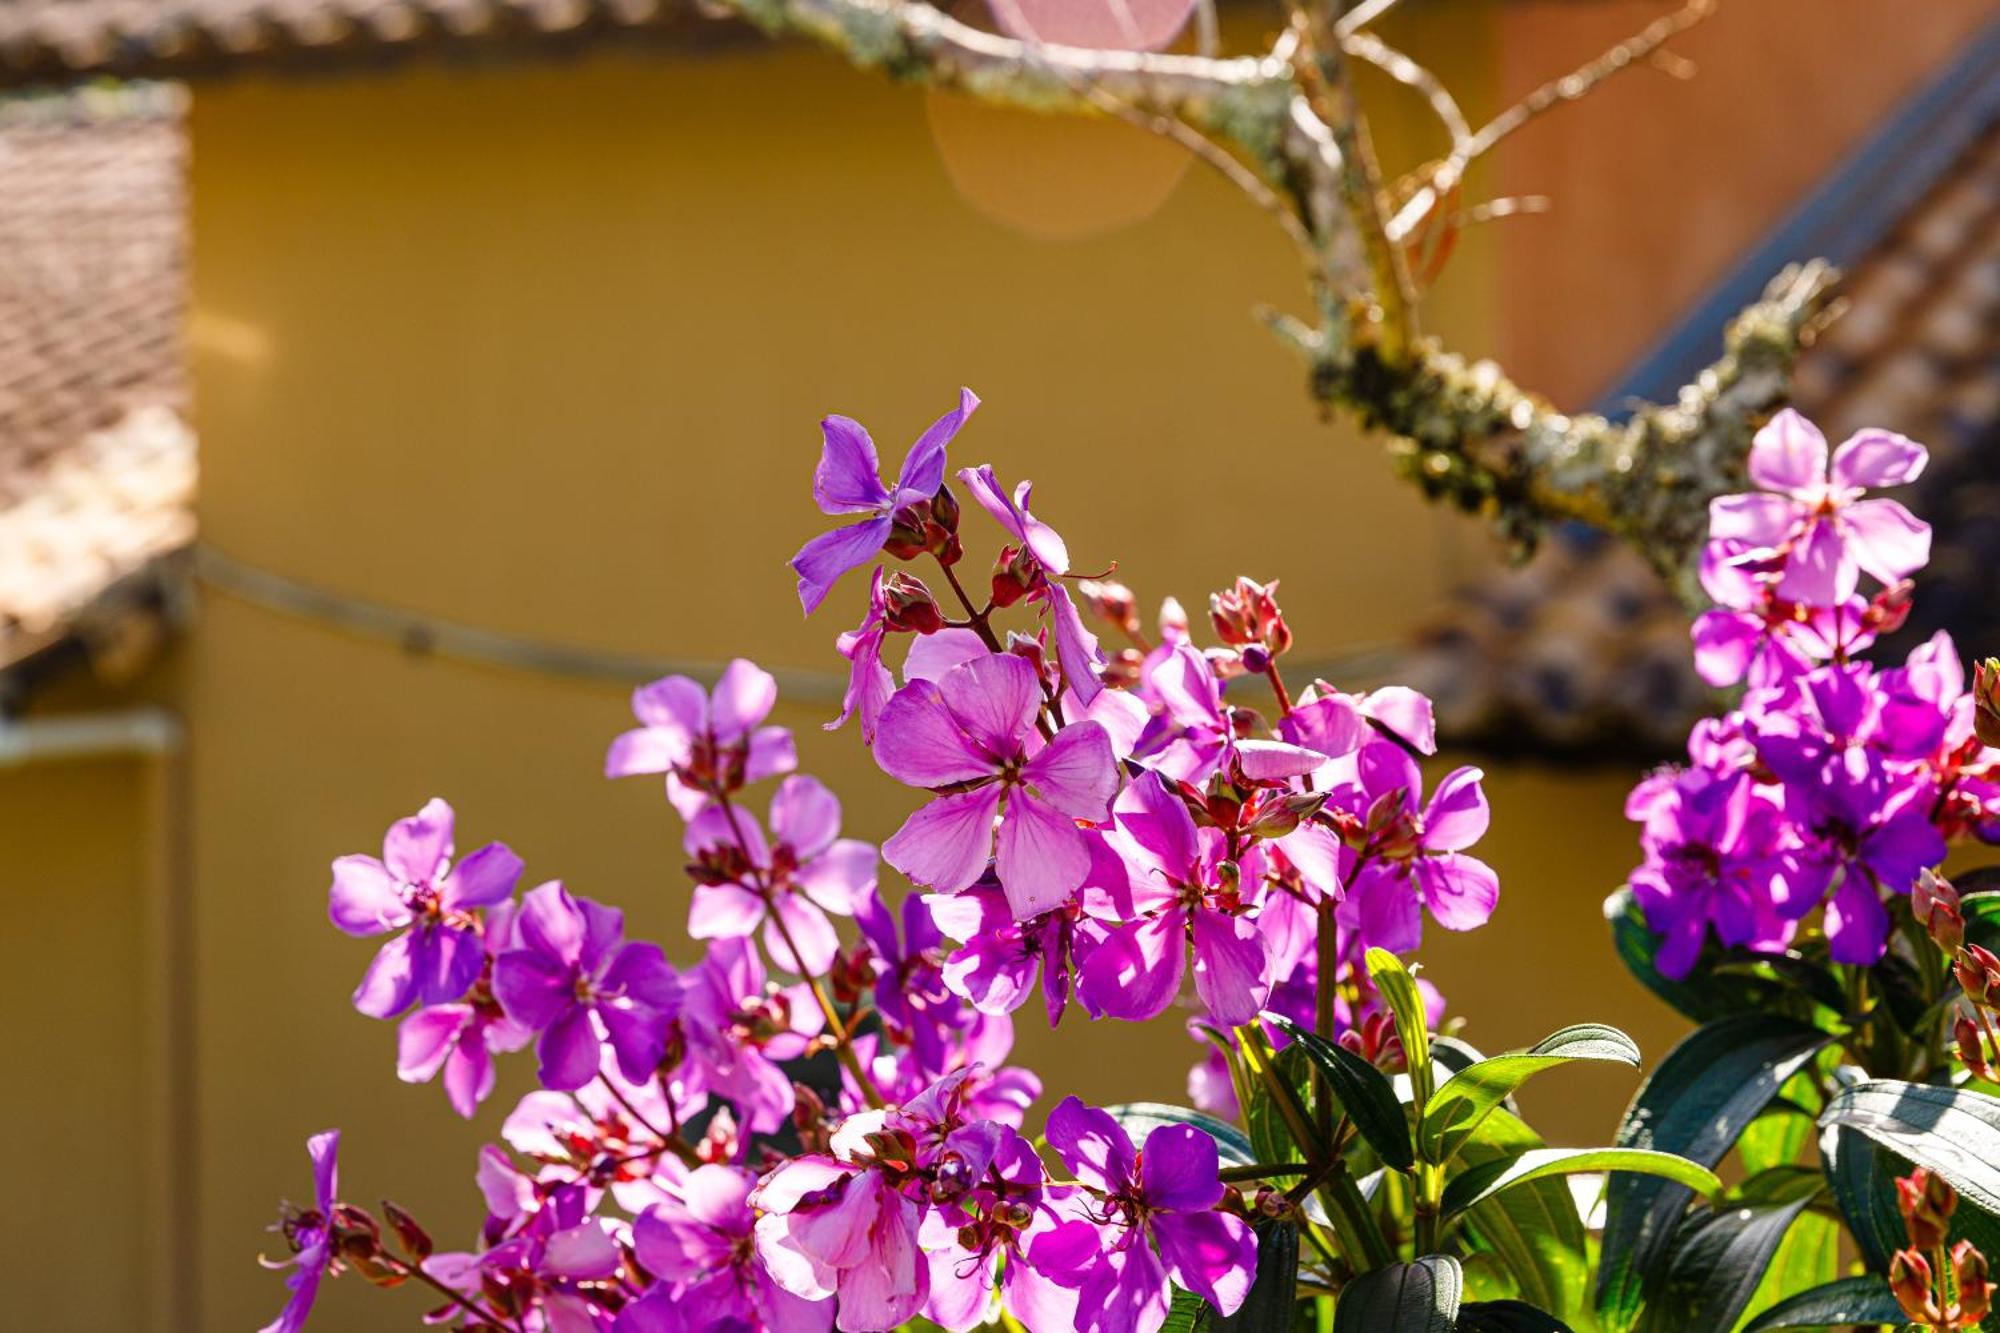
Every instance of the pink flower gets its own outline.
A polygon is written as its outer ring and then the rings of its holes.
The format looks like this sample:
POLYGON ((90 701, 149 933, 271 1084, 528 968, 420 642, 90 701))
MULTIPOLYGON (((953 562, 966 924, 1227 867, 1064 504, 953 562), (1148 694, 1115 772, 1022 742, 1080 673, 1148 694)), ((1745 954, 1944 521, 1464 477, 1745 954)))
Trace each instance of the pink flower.
POLYGON ((1136 1021, 1158 1016, 1177 996, 1191 944, 1197 993, 1219 1023, 1231 1027, 1253 1020, 1269 996, 1267 939, 1253 916, 1263 871, 1263 852, 1255 844, 1230 860, 1225 836, 1218 828, 1197 829, 1184 803, 1150 770, 1132 782, 1116 801, 1116 824, 1106 839, 1128 867, 1132 907, 1141 917, 1111 932, 1084 962, 1078 977, 1078 995, 1091 1012, 1136 1021))
POLYGON ((1485 833, 1491 813, 1480 786, 1482 772, 1467 766, 1448 773, 1421 807, 1422 777, 1414 761, 1396 743, 1374 740, 1355 754, 1353 780, 1334 791, 1328 803, 1346 810, 1360 822, 1362 841, 1339 915, 1342 926, 1359 929, 1364 943, 1401 953, 1418 947, 1422 933, 1421 906, 1446 930, 1464 931, 1483 925, 1493 912, 1499 893, 1498 877, 1486 863, 1463 853, 1485 833))
POLYGON ((1057 532, 1033 516, 1028 507, 1033 483, 1023 480, 1010 498, 1006 495, 989 464, 961 470, 958 475, 974 498, 1035 562, 1028 595, 1047 604, 1056 635, 1058 660, 1070 691, 1087 707, 1103 689, 1098 673, 1104 661, 1096 636, 1088 630, 1062 579, 1070 570, 1067 547, 1057 532))
POLYGON ((881 849, 886 859, 915 882, 946 894, 968 887, 979 877, 995 847, 994 820, 999 819, 997 875, 1017 918, 1025 919, 1058 906, 1082 884, 1090 864, 1089 848, 1075 820, 1103 821, 1119 781, 1109 736, 1098 722, 1072 723, 1045 744, 1035 726, 1044 700, 1035 668, 1019 656, 1001 654, 968 661, 947 671, 937 683, 916 679, 899 690, 884 711, 874 755, 884 771, 913 786, 946 790, 912 815, 881 849))
POLYGON ((398 1077, 409 1083, 429 1082, 442 1068, 448 1101, 466 1119, 493 1090, 495 1075, 491 1053, 516 1051, 533 1039, 534 1033, 509 1019, 491 992, 492 968, 499 954, 514 947, 513 904, 504 903, 490 911, 484 923, 485 967, 465 1002, 433 1005, 417 1010, 404 1019, 398 1029, 398 1077))
POLYGON ((654 1333, 659 1330, 715 1328, 736 1320, 743 1328, 781 1333, 823 1333, 833 1325, 833 1301, 801 1299, 778 1284, 757 1260, 753 1240, 755 1214, 750 1201, 757 1180, 748 1172, 728 1166, 710 1165, 698 1168, 666 1190, 667 1198, 643 1212, 634 1225, 634 1247, 639 1262, 662 1282, 637 1306, 646 1316, 620 1322, 619 1333, 654 1333))
POLYGON ((1163 1125, 1151 1131, 1141 1152, 1135 1152, 1129 1136, 1112 1116, 1069 1097, 1049 1115, 1046 1139, 1080 1183, 1100 1196, 1083 1215, 1099 1220, 1102 1247, 1080 1285, 1076 1327, 1082 1333, 1155 1333, 1164 1324, 1170 1301, 1169 1280, 1203 1298, 1225 1315, 1234 1313, 1246 1298, 1255 1272, 1257 1245, 1251 1230, 1241 1219, 1214 1210, 1224 1195, 1215 1141, 1189 1125, 1163 1125))
POLYGON ((813 494, 821 510, 828 515, 862 514, 862 520, 812 538, 791 560, 801 604, 808 616, 817 608, 843 574, 868 562, 882 549, 894 529, 897 510, 929 500, 943 487, 946 446, 980 404, 976 395, 962 387, 958 406, 935 421, 909 450, 893 489, 879 479, 880 462, 871 436, 856 420, 834 414, 822 420, 822 457, 814 475, 813 494))
POLYGON ((295 1255, 292 1259, 268 1266, 293 1269, 286 1282, 291 1294, 281 1314, 258 1333, 298 1333, 304 1326, 315 1301, 320 1282, 336 1258, 332 1249, 332 1235, 338 1185, 337 1162, 340 1132, 333 1129, 310 1138, 307 1145, 315 1180, 315 1204, 310 1210, 289 1210, 280 1226, 295 1255))
POLYGON ((607 751, 606 777, 665 773, 669 798, 684 818, 692 818, 711 795, 792 771, 798 766, 791 734, 783 727, 761 725, 777 701, 776 679, 746 659, 734 659, 724 670, 711 694, 688 676, 667 677, 634 690, 631 707, 642 725, 617 737, 607 751))
POLYGON ((690 904, 688 932, 695 939, 744 938, 762 926, 768 956, 804 974, 824 974, 840 945, 827 913, 849 916, 874 892, 877 849, 867 842, 839 838, 842 811, 835 795, 814 778, 796 774, 780 784, 770 804, 771 841, 754 818, 742 810, 712 803, 692 818, 684 841, 698 882, 690 904), (790 947, 796 944, 801 957, 794 959, 790 947))
POLYGON ((1749 461, 1750 476, 1763 492, 1716 498, 1710 506, 1710 537, 1782 553, 1784 566, 1775 592, 1786 601, 1817 607, 1839 606, 1854 594, 1861 571, 1889 585, 1922 567, 1929 558, 1930 529, 1895 500, 1861 498, 1867 488, 1900 485, 1917 479, 1927 459, 1924 448, 1897 433, 1864 429, 1829 454, 1825 437, 1798 413, 1785 408, 1755 435, 1749 461))
POLYGON ((832 1136, 833 1156, 805 1155, 779 1166, 751 1195, 751 1202, 762 1214, 755 1226, 756 1253, 774 1282, 806 1302, 838 1296, 840 1327, 845 1330, 884 1330, 911 1319, 929 1298, 929 1265, 919 1245, 921 1211, 917 1202, 898 1188, 915 1168, 913 1143, 902 1161, 882 1157, 900 1138, 889 1128, 890 1111, 872 1111, 850 1116, 832 1136))
POLYGON ((334 861, 328 911, 335 926, 354 937, 404 930, 381 947, 354 996, 355 1008, 372 1017, 390 1018, 417 1002, 439 1004, 457 1000, 475 983, 484 961, 475 911, 509 899, 523 869, 521 859, 502 843, 490 843, 453 864, 454 811, 445 801, 433 799, 417 815, 395 822, 385 837, 382 858, 353 854, 334 861))
POLYGON ((795 1098, 791 1081, 779 1064, 803 1056, 809 1040, 820 1032, 825 1022, 804 983, 784 989, 768 985, 763 963, 747 939, 712 940, 702 963, 687 973, 681 1027, 688 1054, 684 1071, 690 1090, 705 1091, 733 1102, 747 1130, 765 1134, 777 1129, 791 1112, 795 1098))

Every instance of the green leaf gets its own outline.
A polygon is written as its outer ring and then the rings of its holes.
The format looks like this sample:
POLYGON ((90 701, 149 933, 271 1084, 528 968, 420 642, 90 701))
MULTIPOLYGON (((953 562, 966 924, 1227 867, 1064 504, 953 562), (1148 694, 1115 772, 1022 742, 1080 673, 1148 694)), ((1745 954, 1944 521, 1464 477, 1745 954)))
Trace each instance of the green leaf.
POLYGON ((1196 1333, 1209 1327, 1209 1321, 1214 1315, 1213 1309, 1201 1298, 1179 1288, 1174 1288, 1170 1308, 1166 1319, 1159 1333, 1196 1333))
POLYGON ((1190 1109, 1155 1103, 1129 1103, 1104 1108, 1126 1131, 1136 1146, 1142 1146, 1146 1137, 1153 1129, 1166 1125, 1188 1125, 1201 1130, 1216 1141, 1221 1165, 1249 1165, 1256 1162, 1249 1139, 1242 1130, 1205 1113, 1190 1109))
POLYGON ((1462 1279, 1456 1259, 1436 1254, 1410 1263, 1395 1263, 1366 1273, 1343 1286, 1335 1307, 1334 1333, 1453 1333, 1460 1306, 1462 1279))
MULTIPOLYGON (((1619 1146, 1650 1148, 1676 1155, 1712 1168, 1785 1083, 1829 1042, 1829 1034, 1792 1019, 1766 1014, 1743 1014, 1709 1023, 1684 1039, 1640 1087, 1615 1136, 1619 1146)), ((1621 1173, 1611 1176, 1595 1303, 1611 1329, 1628 1328, 1636 1317, 1649 1284, 1661 1268, 1691 1193, 1685 1185, 1669 1180, 1621 1173)))
POLYGON ((1906 1244, 1904 1227, 1895 1202, 1894 1178, 1910 1169, 1900 1159, 1879 1150, 1858 1131, 1832 1126, 1822 1134, 1820 1146, 1823 1168, 1837 1206, 1866 1267, 1877 1273, 1885 1273, 1892 1253, 1906 1244))
POLYGON ((1455 1333, 1573 1333, 1569 1327, 1551 1315, 1527 1303, 1513 1300, 1467 1304, 1462 1308, 1455 1333))
POLYGON ((1280 1016, 1272 1015, 1270 1021, 1293 1038, 1294 1042, 1324 1075, 1342 1109, 1386 1165, 1408 1172, 1415 1164, 1407 1114, 1388 1076, 1362 1057, 1280 1016))
POLYGON ((1416 1092, 1413 1099, 1420 1115, 1429 1095, 1431 1086, 1431 1065, 1427 1012, 1413 977, 1395 955, 1379 947, 1370 947, 1365 954, 1366 967, 1378 992, 1391 1011, 1405 1056, 1405 1062, 1415 1082, 1416 1092))
POLYGON ((1298 1301, 1299 1235, 1297 1227, 1290 1222, 1266 1221, 1255 1226, 1258 1243, 1257 1271, 1252 1287, 1234 1316, 1211 1315, 1204 1327, 1219 1333, 1291 1333, 1298 1301))
POLYGON ((1573 1061, 1602 1061, 1637 1067, 1641 1059, 1638 1047, 1628 1036, 1614 1028, 1596 1023, 1566 1027, 1526 1050, 1489 1058, 1457 1073, 1439 1087, 1426 1108, 1418 1137, 1418 1148, 1427 1162, 1447 1163, 1486 1115, 1537 1072, 1573 1061))
MULTIPOLYGON (((1515 1281, 1516 1295, 1565 1319, 1583 1316, 1589 1268, 1586 1231, 1566 1180, 1551 1178, 1522 1184, 1481 1201, 1462 1215, 1470 1246, 1492 1256, 1515 1281)), ((1458 1153, 1457 1164, 1461 1171, 1546 1146, 1534 1131, 1506 1109, 1493 1111, 1458 1153)))
MULTIPOLYGON (((1247 1079, 1247 1093, 1242 1103, 1248 1139, 1259 1162, 1280 1164, 1306 1161, 1306 1153, 1294 1140, 1285 1118, 1270 1091, 1258 1077, 1247 1079)), ((1271 1066, 1279 1081, 1291 1091, 1308 1124, 1312 1123, 1318 1097, 1311 1072, 1312 1063, 1303 1051, 1294 1046, 1289 1046, 1272 1057, 1271 1066)))
POLYGON ((1702 957, 1684 980, 1669 979, 1654 966, 1661 939, 1648 928, 1628 888, 1620 888, 1606 899, 1603 908, 1618 956, 1637 980, 1674 1009, 1699 1024, 1738 1014, 1769 1009, 1782 994, 1784 988, 1762 977, 1736 975, 1719 971, 1713 964, 1721 955, 1713 944, 1705 948, 1702 957))
POLYGON ((1839 1325, 1901 1325, 1906 1319, 1885 1280, 1881 1276, 1865 1275, 1840 1279, 1793 1295, 1764 1311, 1745 1326, 1743 1333, 1775 1333, 1779 1330, 1816 1329, 1839 1325))
POLYGON ((1828 1183, 1819 1168, 1798 1163, 1787 1163, 1771 1167, 1747 1177, 1726 1193, 1718 1207, 1753 1207, 1778 1205, 1800 1200, 1810 1204, 1828 1189, 1828 1183))
POLYGON ((1959 1192, 1962 1201, 1993 1215, 2000 1214, 2000 1100, 1972 1091, 1890 1080, 1874 1080, 1843 1089, 1831 1099, 1820 1123, 1854 1130, 1898 1156, 1938 1173, 1959 1192))
MULTIPOLYGON (((1820 1212, 1814 1203, 1810 1202, 1785 1233, 1746 1309, 1761 1310, 1773 1305, 1791 1293, 1807 1290, 1833 1280, 1840 1271, 1840 1251, 1843 1231, 1837 1220, 1820 1212)), ((1746 1318, 1739 1322, 1739 1328, 1750 1321, 1746 1318)))
POLYGON ((1447 1184, 1442 1199, 1442 1212, 1448 1217, 1515 1186, 1534 1180, 1599 1171, 1640 1173, 1674 1182, 1708 1196, 1721 1191, 1721 1181, 1707 1168, 1671 1153, 1635 1148, 1600 1148, 1596 1149, 1540 1149, 1489 1162, 1460 1173, 1447 1184))
POLYGON ((1761 1208, 1735 1208, 1720 1212, 1697 1211, 1686 1218, 1676 1239, 1673 1257, 1655 1296, 1647 1302, 1644 1328, 1662 1333, 1681 1333, 1685 1330, 1730 1330, 1749 1304, 1785 1234, 1807 1203, 1803 1199, 1787 1204, 1761 1208))
POLYGON ((1798 1161, 1815 1134, 1817 1115, 1824 1106, 1810 1068, 1795 1074, 1766 1108, 1739 1136, 1736 1148, 1746 1173, 1753 1174, 1772 1166, 1798 1161))

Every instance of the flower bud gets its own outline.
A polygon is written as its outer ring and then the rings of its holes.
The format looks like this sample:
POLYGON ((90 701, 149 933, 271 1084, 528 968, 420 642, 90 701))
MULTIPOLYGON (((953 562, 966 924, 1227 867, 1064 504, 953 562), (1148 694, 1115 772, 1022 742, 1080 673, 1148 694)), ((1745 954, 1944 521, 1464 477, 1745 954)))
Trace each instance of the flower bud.
POLYGON ((1911 1321, 1926 1326, 1934 1326, 1942 1320, 1933 1296, 1931 1266, 1922 1254, 1912 1250, 1901 1250, 1892 1255, 1889 1271, 1890 1286, 1902 1310, 1911 1321))
POLYGON ((1184 607, 1176 598, 1169 596, 1163 600, 1158 619, 1158 626, 1162 637, 1170 640, 1186 637, 1190 622, 1184 607))
POLYGON ((1991 1294, 1985 1258, 1970 1240, 1963 1240, 1951 1250, 1951 1257, 1959 1307, 1959 1318, 1968 1328, 1984 1321, 1991 1309, 1991 1294))
POLYGON ((1275 600, 1277 581, 1261 584, 1239 576, 1232 588, 1212 594, 1210 598, 1210 618, 1215 631, 1224 643, 1234 646, 1259 645, 1274 656, 1282 654, 1291 646, 1292 635, 1275 600))
POLYGON ((1969 1001, 1983 1007, 1993 1007, 2000 994, 2000 959, 1978 944, 1961 946, 1954 963, 1954 975, 1969 1001))
POLYGON ((2000 658, 1989 657, 1976 665, 1972 692, 1975 699, 1974 730, 1980 742, 1990 747, 2000 748, 2000 658))
POLYGON ((961 509, 949 485, 942 485, 930 502, 930 518, 937 527, 950 534, 956 534, 959 528, 961 509))
POLYGON ((383 1200, 382 1205, 383 1211, 396 1238, 404 1253, 419 1264, 431 1256, 434 1250, 433 1241, 417 1221, 407 1212, 391 1201, 383 1200))
POLYGON ((1923 869, 1913 887, 1911 902, 1913 915, 1920 925, 1925 926, 1939 947, 1948 952, 1956 949, 1963 939, 1963 922, 1958 893, 1949 882, 1929 869, 1923 869))
POLYGON ((1138 633, 1140 625, 1135 596, 1129 588, 1121 583, 1106 579, 1083 579, 1075 584, 1075 593, 1092 613, 1107 623, 1129 635, 1138 633))
POLYGON ((1003 547, 996 562, 991 580, 991 594, 994 605, 1003 608, 1011 606, 1025 597, 1032 588, 1039 574, 1038 564, 1027 548, 1003 547))
POLYGON ((1954 1039, 1961 1060, 1969 1072, 1979 1077, 1990 1079, 1992 1074, 1986 1060, 1979 1030, 1971 1019, 1962 1015, 1954 1023, 1954 1039))
POLYGON ((944 627, 944 618, 931 592, 921 580, 901 571, 889 573, 883 583, 884 622, 891 631, 934 634, 944 627))
POLYGON ((1914 596, 1914 583, 1907 578, 1879 591, 1869 603, 1862 615, 1862 625, 1865 630, 1880 635, 1893 634, 1905 624, 1912 608, 1914 596))
POLYGON ((1942 1244, 1946 1238, 1949 1221, 1957 1202, 1955 1191, 1940 1176, 1919 1167, 1911 1175, 1895 1180, 1898 1204, 1912 1248, 1927 1252, 1942 1244))

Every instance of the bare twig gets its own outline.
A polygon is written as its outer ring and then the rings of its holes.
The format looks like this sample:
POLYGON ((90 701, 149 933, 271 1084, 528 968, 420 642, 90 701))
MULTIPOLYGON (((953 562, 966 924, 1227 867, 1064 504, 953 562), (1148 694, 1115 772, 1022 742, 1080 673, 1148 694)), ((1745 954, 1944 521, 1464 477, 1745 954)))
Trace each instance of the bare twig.
POLYGON ((1388 224, 1389 236, 1399 240, 1413 231, 1440 201, 1455 188, 1471 164, 1529 121, 1561 104, 1576 101, 1613 75, 1651 58, 1668 41, 1714 14, 1720 0, 1689 0, 1681 8, 1653 22, 1638 33, 1570 73, 1542 85, 1481 128, 1439 165, 1426 187, 1417 191, 1388 224))

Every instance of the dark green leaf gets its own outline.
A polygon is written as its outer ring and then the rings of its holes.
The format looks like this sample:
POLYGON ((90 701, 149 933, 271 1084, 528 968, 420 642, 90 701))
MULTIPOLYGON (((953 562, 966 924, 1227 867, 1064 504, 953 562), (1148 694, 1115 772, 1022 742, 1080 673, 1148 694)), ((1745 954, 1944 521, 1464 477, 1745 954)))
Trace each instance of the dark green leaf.
POLYGON ((1771 1009, 1784 988, 1765 978, 1722 973, 1714 965, 1720 954, 1713 942, 1705 947, 1702 957, 1685 979, 1674 980, 1660 974, 1654 964, 1661 940, 1646 925, 1628 888, 1621 888, 1605 899, 1604 914, 1610 926, 1617 954, 1637 980, 1681 1014, 1699 1023, 1748 1012, 1771 1009))
POLYGON ((1720 1191, 1721 1181, 1707 1168, 1670 1153, 1634 1148, 1602 1148, 1594 1149, 1534 1149, 1514 1157, 1498 1159, 1461 1172, 1446 1185, 1441 1204, 1444 1215, 1448 1217, 1519 1184, 1554 1177, 1596 1172, 1641 1173, 1671 1181, 1708 1196, 1720 1191))
POLYGON ((1900 1159, 1879 1150, 1859 1132, 1834 1126, 1823 1132, 1820 1143, 1823 1168, 1834 1199, 1865 1265, 1873 1272, 1885 1274, 1891 1254, 1906 1243, 1904 1229, 1895 1201, 1894 1178, 1909 1169, 1900 1159))
POLYGON ((1696 1211, 1687 1217, 1678 1233, 1672 1257, 1656 1295, 1647 1302, 1644 1328, 1662 1333, 1681 1333, 1685 1330, 1729 1330, 1746 1309, 1784 1235, 1807 1203, 1802 1199, 1788 1204, 1761 1208, 1736 1208, 1720 1212, 1696 1211))
POLYGON ((1418 1136, 1418 1149, 1429 1163, 1447 1163, 1485 1116, 1537 1072, 1572 1061, 1602 1061, 1638 1067, 1641 1052, 1626 1034, 1605 1025, 1585 1024, 1562 1029, 1527 1050, 1489 1058, 1455 1074, 1438 1089, 1427 1106, 1418 1136))
POLYGON ((1745 1327, 1742 1333, 1774 1333, 1778 1330, 1815 1329, 1837 1325, 1900 1325, 1906 1319, 1884 1279, 1873 1274, 1840 1279, 1793 1295, 1762 1312, 1745 1327))
POLYGON ((1258 1255, 1256 1278, 1242 1305, 1233 1316, 1211 1315, 1204 1327, 1220 1333, 1291 1333, 1298 1301, 1299 1235, 1297 1227, 1289 1222, 1266 1221, 1257 1225, 1258 1255))
POLYGON ((2000 1214, 2000 1099, 1967 1090, 1876 1079, 1841 1090, 1830 1101, 1820 1124, 1853 1129, 1895 1155, 1935 1171, 1958 1191, 1962 1201, 1991 1215, 2000 1214))
MULTIPOLYGON (((1286 1120, 1269 1090, 1260 1079, 1254 1077, 1248 1081, 1247 1099, 1243 1101, 1247 1137, 1259 1162, 1283 1164, 1306 1161, 1306 1154, 1294 1141, 1286 1120)), ((1291 1091, 1308 1124, 1312 1123, 1316 1099, 1310 1061, 1301 1049, 1290 1046, 1272 1056, 1271 1067, 1280 1082, 1291 1091)))
POLYGON ((1159 1333, 1196 1333, 1209 1327, 1208 1321, 1215 1315, 1213 1309, 1202 1299, 1182 1289, 1175 1288, 1168 1315, 1159 1333))
POLYGON ((1837 1014, 1846 1014, 1848 1003, 1840 982, 1828 968, 1795 952, 1734 958, 1720 963, 1712 970, 1718 976, 1741 975, 1764 981, 1774 980, 1782 986, 1796 991, 1837 1014))
POLYGON ((1900 1030, 1907 1036, 1919 1037, 1927 1042, 1935 1036, 1935 1028, 1927 1022, 1930 1001, 1925 992, 1923 981, 1910 962, 1891 952, 1868 970, 1871 989, 1882 997, 1884 1008, 1900 1030))
POLYGON ((1726 1193, 1718 1207, 1779 1205, 1797 1201, 1811 1203, 1827 1190, 1828 1184, 1819 1168, 1799 1163, 1785 1163, 1750 1175, 1726 1193))
MULTIPOLYGON (((1588 1274, 1587 1236, 1567 1180, 1549 1178, 1522 1184, 1481 1201, 1462 1215, 1473 1249, 1491 1254, 1515 1281, 1516 1295, 1565 1319, 1583 1312, 1588 1274)), ((1493 1111, 1458 1153, 1457 1165, 1461 1171, 1546 1146, 1538 1135, 1506 1109, 1493 1111)))
POLYGON ((1515 1300, 1470 1303, 1462 1307, 1456 1333, 1572 1333, 1568 1326, 1549 1314, 1527 1303, 1515 1300))
MULTIPOLYGON (((1707 1024, 1682 1041, 1639 1089, 1616 1135, 1619 1146, 1650 1148, 1684 1157, 1705 1167, 1714 1167, 1744 1128, 1762 1112, 1783 1084, 1828 1042, 1829 1035, 1798 1021, 1773 1015, 1744 1014, 1707 1024)), ((1596 1293, 1597 1307, 1612 1330, 1629 1327, 1641 1305, 1649 1282, 1661 1267, 1691 1193, 1682 1183, 1614 1172, 1607 1188, 1607 1216, 1596 1293)))
POLYGON ((1456 1259, 1436 1254, 1410 1263, 1398 1263, 1375 1269, 1351 1281, 1341 1291, 1335 1308, 1334 1333, 1453 1333, 1460 1306, 1462 1280, 1456 1259))
POLYGON ((1843 1231, 1837 1220, 1820 1212, 1816 1203, 1810 1202, 1785 1233, 1746 1309, 1752 1311, 1768 1308, 1790 1294, 1815 1288, 1834 1279, 1841 1271, 1840 1256, 1843 1231))
POLYGON ((1135 1146, 1142 1146, 1147 1135, 1154 1129, 1164 1125, 1189 1125, 1201 1130, 1215 1140, 1222 1165, 1248 1165, 1256 1162, 1249 1140, 1242 1130, 1205 1113, 1186 1108, 1154 1103, 1130 1103, 1103 1108, 1127 1131, 1135 1146))
POLYGON ((1414 1164, 1408 1117, 1387 1075, 1358 1055, 1303 1028, 1282 1016, 1272 1015, 1270 1021, 1291 1036, 1297 1048, 1302 1049, 1324 1075, 1342 1109, 1385 1164, 1407 1172, 1414 1164))

